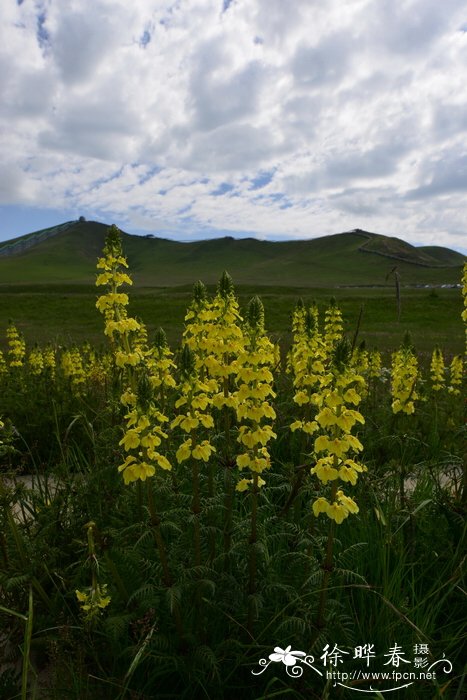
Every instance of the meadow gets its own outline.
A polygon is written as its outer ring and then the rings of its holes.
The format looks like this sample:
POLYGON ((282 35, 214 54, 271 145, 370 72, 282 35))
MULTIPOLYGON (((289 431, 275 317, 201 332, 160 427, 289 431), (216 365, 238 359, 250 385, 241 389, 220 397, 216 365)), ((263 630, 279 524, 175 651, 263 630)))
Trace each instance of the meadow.
MULTIPOLYGON (((401 288, 401 316, 398 320, 396 295, 393 286, 344 288, 235 285, 241 309, 245 309, 250 298, 257 293, 263 301, 269 333, 285 348, 290 342, 292 312, 300 297, 306 303, 316 302, 322 314, 333 296, 343 312, 345 333, 350 336, 355 334, 360 314, 362 314, 358 330, 359 340, 365 340, 367 347, 390 353, 401 343, 406 332, 410 331, 414 345, 425 355, 431 354, 433 347, 438 344, 450 356, 463 352, 463 330, 459 322, 463 304, 461 289, 441 288, 401 288)), ((9 321, 13 319, 29 345, 51 342, 58 345, 79 345, 87 341, 100 348, 105 345, 101 319, 95 307, 97 296, 95 287, 73 284, 8 286, 0 287, 0 328, 6 329, 9 321)), ((158 327, 163 327, 173 348, 180 346, 186 309, 192 297, 192 284, 173 287, 135 287, 131 292, 130 309, 133 316, 143 319, 150 333, 154 333, 158 327)), ((6 349, 6 338, 4 332, 0 336, 0 348, 6 349)), ((208 290, 212 295, 216 285, 208 285, 208 290)), ((224 271, 219 268, 218 277, 224 271)))
POLYGON ((462 698, 465 688, 465 514, 467 502, 467 456, 465 446, 465 352, 467 313, 467 265, 458 289, 402 287, 400 320, 393 287, 303 287, 235 283, 221 269, 218 284, 133 288, 119 231, 111 227, 97 269, 97 288, 63 281, 44 285, 5 285, 1 287, 0 437, 0 698, 98 700, 169 698, 232 700, 358 698, 462 698), (32 474, 34 488, 23 485, 21 474, 32 474))

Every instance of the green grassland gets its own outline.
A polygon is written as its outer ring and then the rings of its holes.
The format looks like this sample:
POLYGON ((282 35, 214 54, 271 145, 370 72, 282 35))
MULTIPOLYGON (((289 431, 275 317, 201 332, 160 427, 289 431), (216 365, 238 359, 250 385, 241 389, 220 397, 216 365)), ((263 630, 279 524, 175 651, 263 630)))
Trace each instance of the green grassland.
MULTIPOLYGON (((437 343, 449 354, 462 352, 464 340, 460 316, 462 305, 460 289, 440 286, 460 284, 463 255, 441 247, 416 248, 398 239, 357 230, 307 241, 275 242, 226 238, 183 243, 162 239, 123 235, 123 244, 134 286, 130 291, 130 313, 144 320, 151 332, 162 325, 173 347, 179 344, 186 308, 191 298, 192 285, 199 278, 212 289, 225 268, 232 275, 243 307, 254 294, 260 294, 264 301, 268 330, 288 345, 291 313, 299 296, 306 301, 316 300, 321 310, 325 309, 331 296, 335 296, 344 313, 347 334, 352 337, 362 308, 359 340, 365 340, 368 346, 390 351, 400 343, 406 330, 410 330, 415 346, 428 354, 437 343), (390 272, 396 267, 401 286, 402 308, 400 322, 397 317, 394 277, 390 272)), ((79 343, 88 340, 96 345, 104 342, 102 318, 94 306, 100 290, 94 287, 96 261, 102 250, 107 226, 96 222, 68 222, 52 229, 37 232, 0 245, 0 329, 13 319, 29 343, 50 341, 62 344, 79 343)), ((0 334, 0 345, 4 347, 4 337, 0 334)))
MULTIPOLYGON (((419 351, 429 354, 437 343, 448 355, 462 353, 464 339, 461 319, 462 299, 460 289, 403 289, 401 320, 397 320, 396 298, 393 288, 369 289, 354 288, 331 290, 320 288, 301 288, 270 286, 257 287, 240 285, 237 289, 241 306, 245 308, 253 294, 260 294, 264 304, 268 330, 284 347, 288 345, 290 337, 290 316, 299 297, 306 302, 317 301, 320 311, 324 312, 333 293, 344 314, 345 329, 350 338, 354 336, 361 308, 362 312, 358 341, 365 340, 367 346, 389 352, 400 344, 406 331, 410 331, 413 342, 419 351)), ((99 290, 93 287, 65 285, 4 288, 0 291, 0 329, 5 329, 9 319, 14 320, 29 344, 51 342, 66 345, 88 341, 98 346, 104 342, 103 321, 95 306, 99 290)), ((191 285, 172 288, 136 288, 130 291, 129 313, 142 319, 151 333, 161 326, 166 332, 170 343, 174 348, 180 341, 184 316, 192 295, 191 285)), ((2 331, 0 343, 4 348, 5 339, 2 331)))

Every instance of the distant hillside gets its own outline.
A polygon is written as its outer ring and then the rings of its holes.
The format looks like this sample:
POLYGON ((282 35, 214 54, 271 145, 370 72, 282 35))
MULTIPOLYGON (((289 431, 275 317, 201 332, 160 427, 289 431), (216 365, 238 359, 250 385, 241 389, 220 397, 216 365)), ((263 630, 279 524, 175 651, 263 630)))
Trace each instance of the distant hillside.
MULTIPOLYGON (((181 243, 157 237, 143 237, 123 234, 123 243, 135 284, 142 286, 174 286, 194 283, 198 278, 207 283, 215 283, 224 269, 228 270, 237 284, 247 284, 319 287, 385 285, 387 275, 396 265, 402 285, 425 284, 459 284, 464 257, 452 250, 436 246, 417 248, 401 240, 357 229, 352 231, 304 241, 272 242, 228 237, 187 243, 181 243)), ((0 244, 0 284, 93 283, 96 275, 95 264, 103 246, 107 225, 95 222, 75 221, 32 233, 0 244)))

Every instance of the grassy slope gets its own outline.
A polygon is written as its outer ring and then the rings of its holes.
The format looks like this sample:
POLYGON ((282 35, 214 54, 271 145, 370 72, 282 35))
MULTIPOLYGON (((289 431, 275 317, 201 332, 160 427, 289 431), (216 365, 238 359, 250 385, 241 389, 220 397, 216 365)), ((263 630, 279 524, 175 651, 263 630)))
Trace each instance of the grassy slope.
MULTIPOLYGON (((309 301, 315 297, 323 311, 333 293, 344 311, 347 331, 352 335, 361 304, 365 307, 360 337, 383 350, 399 345, 405 330, 410 330, 418 348, 428 353, 436 342, 450 353, 462 353, 464 340, 460 318, 462 299, 460 289, 402 289, 402 322, 397 324, 393 280, 386 281, 386 274, 397 264, 402 285, 456 283, 460 281, 462 256, 442 248, 416 249, 401 241, 380 236, 344 233, 308 241, 273 243, 253 239, 235 240, 227 238, 183 244, 162 239, 148 239, 124 234, 123 244, 135 285, 130 292, 130 313, 141 317, 152 331, 159 326, 164 327, 173 346, 179 342, 185 311, 191 297, 192 284, 198 278, 214 286, 224 268, 232 274, 243 306, 254 293, 261 294, 265 304, 268 329, 287 344, 291 313, 299 295, 309 301), (455 266, 430 268, 381 256, 384 251, 394 254, 412 255, 420 263, 420 255, 455 266), (361 253, 359 247, 369 244, 377 253, 361 253)), ((102 319, 94 307, 99 290, 94 287, 96 259, 101 253, 107 227, 102 224, 88 222, 71 225, 67 230, 13 257, 0 257, 0 346, 5 347, 3 330, 11 317, 31 343, 50 340, 62 343, 90 341, 99 344, 103 342, 102 319)))
MULTIPOLYGON (((307 241, 268 242, 251 239, 236 240, 225 238, 188 243, 180 243, 163 239, 150 239, 124 234, 123 243, 135 284, 139 286, 175 286, 192 283, 197 279, 214 284, 222 271, 226 268, 238 284, 252 284, 289 286, 330 287, 345 285, 384 285, 389 271, 397 264, 402 284, 428 284, 457 283, 460 278, 461 255, 443 248, 417 248, 397 239, 372 234, 363 236, 355 233, 343 233, 307 241), (411 262, 397 261, 383 254, 395 255, 404 258, 411 262), (420 262, 436 265, 432 267, 420 266, 420 262)), ((0 284, 44 284, 68 282, 92 284, 95 277, 95 260, 101 252, 107 226, 92 222, 81 222, 70 226, 65 231, 13 256, 0 256, 0 284)))

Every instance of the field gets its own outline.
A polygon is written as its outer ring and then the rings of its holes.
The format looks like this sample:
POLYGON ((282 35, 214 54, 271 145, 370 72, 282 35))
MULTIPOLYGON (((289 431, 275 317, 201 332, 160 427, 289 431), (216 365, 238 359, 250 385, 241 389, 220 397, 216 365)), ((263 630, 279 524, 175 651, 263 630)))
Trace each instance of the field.
MULTIPOLYGON (((419 256, 403 269, 415 276, 400 291, 400 319, 394 289, 371 264, 365 271, 365 286, 347 286, 344 261, 327 286, 324 277, 311 287, 289 271, 258 286, 248 279, 264 258, 264 248, 242 275, 240 257, 230 254, 234 281, 219 267, 219 251, 192 273, 205 271, 207 286, 187 282, 188 262, 172 286, 155 286, 131 240, 110 228, 103 253, 89 244, 88 256, 101 255, 98 270, 89 273, 87 257, 63 270, 64 244, 60 232, 0 262, 12 276, 0 288, 0 445, 0 698, 51 700, 184 700, 349 699, 358 697, 461 700, 465 691, 465 517, 467 506, 467 455, 465 449, 465 361, 467 278, 454 255, 431 248, 415 252, 393 239, 365 238, 366 254, 419 256), (40 255, 50 261, 51 280, 41 279, 40 255), (430 273, 432 287, 413 286, 430 273), (17 276, 23 254, 24 282, 17 276)), ((343 234, 348 256, 361 260, 353 235, 343 234)), ((321 266, 330 242, 321 242, 321 266)))
MULTIPOLYGON (((355 334, 360 311, 363 307, 358 340, 365 340, 368 347, 390 352, 400 344, 406 331, 410 331, 415 347, 425 354, 430 353, 435 345, 440 345, 449 356, 462 353, 464 344, 463 331, 459 321, 463 301, 460 289, 446 289, 402 288, 402 304, 400 322, 397 317, 397 305, 394 287, 370 288, 323 288, 235 285, 241 308, 245 308, 252 295, 259 294, 264 304, 269 332, 286 347, 290 341, 291 315, 299 297, 308 303, 315 299, 322 313, 334 295, 343 312, 346 334, 355 334)), ((95 307, 97 296, 95 287, 75 285, 48 285, 6 286, 0 287, 0 327, 5 329, 10 319, 14 320, 29 344, 51 342, 68 345, 81 343, 87 340, 98 346, 104 344, 101 318, 95 307)), ((181 340, 185 312, 192 295, 192 285, 171 288, 136 288, 132 291, 130 305, 131 314, 144 320, 151 334, 161 326, 165 331, 171 345, 176 348, 181 340)), ((0 336, 0 347, 5 348, 5 335, 0 336)))

